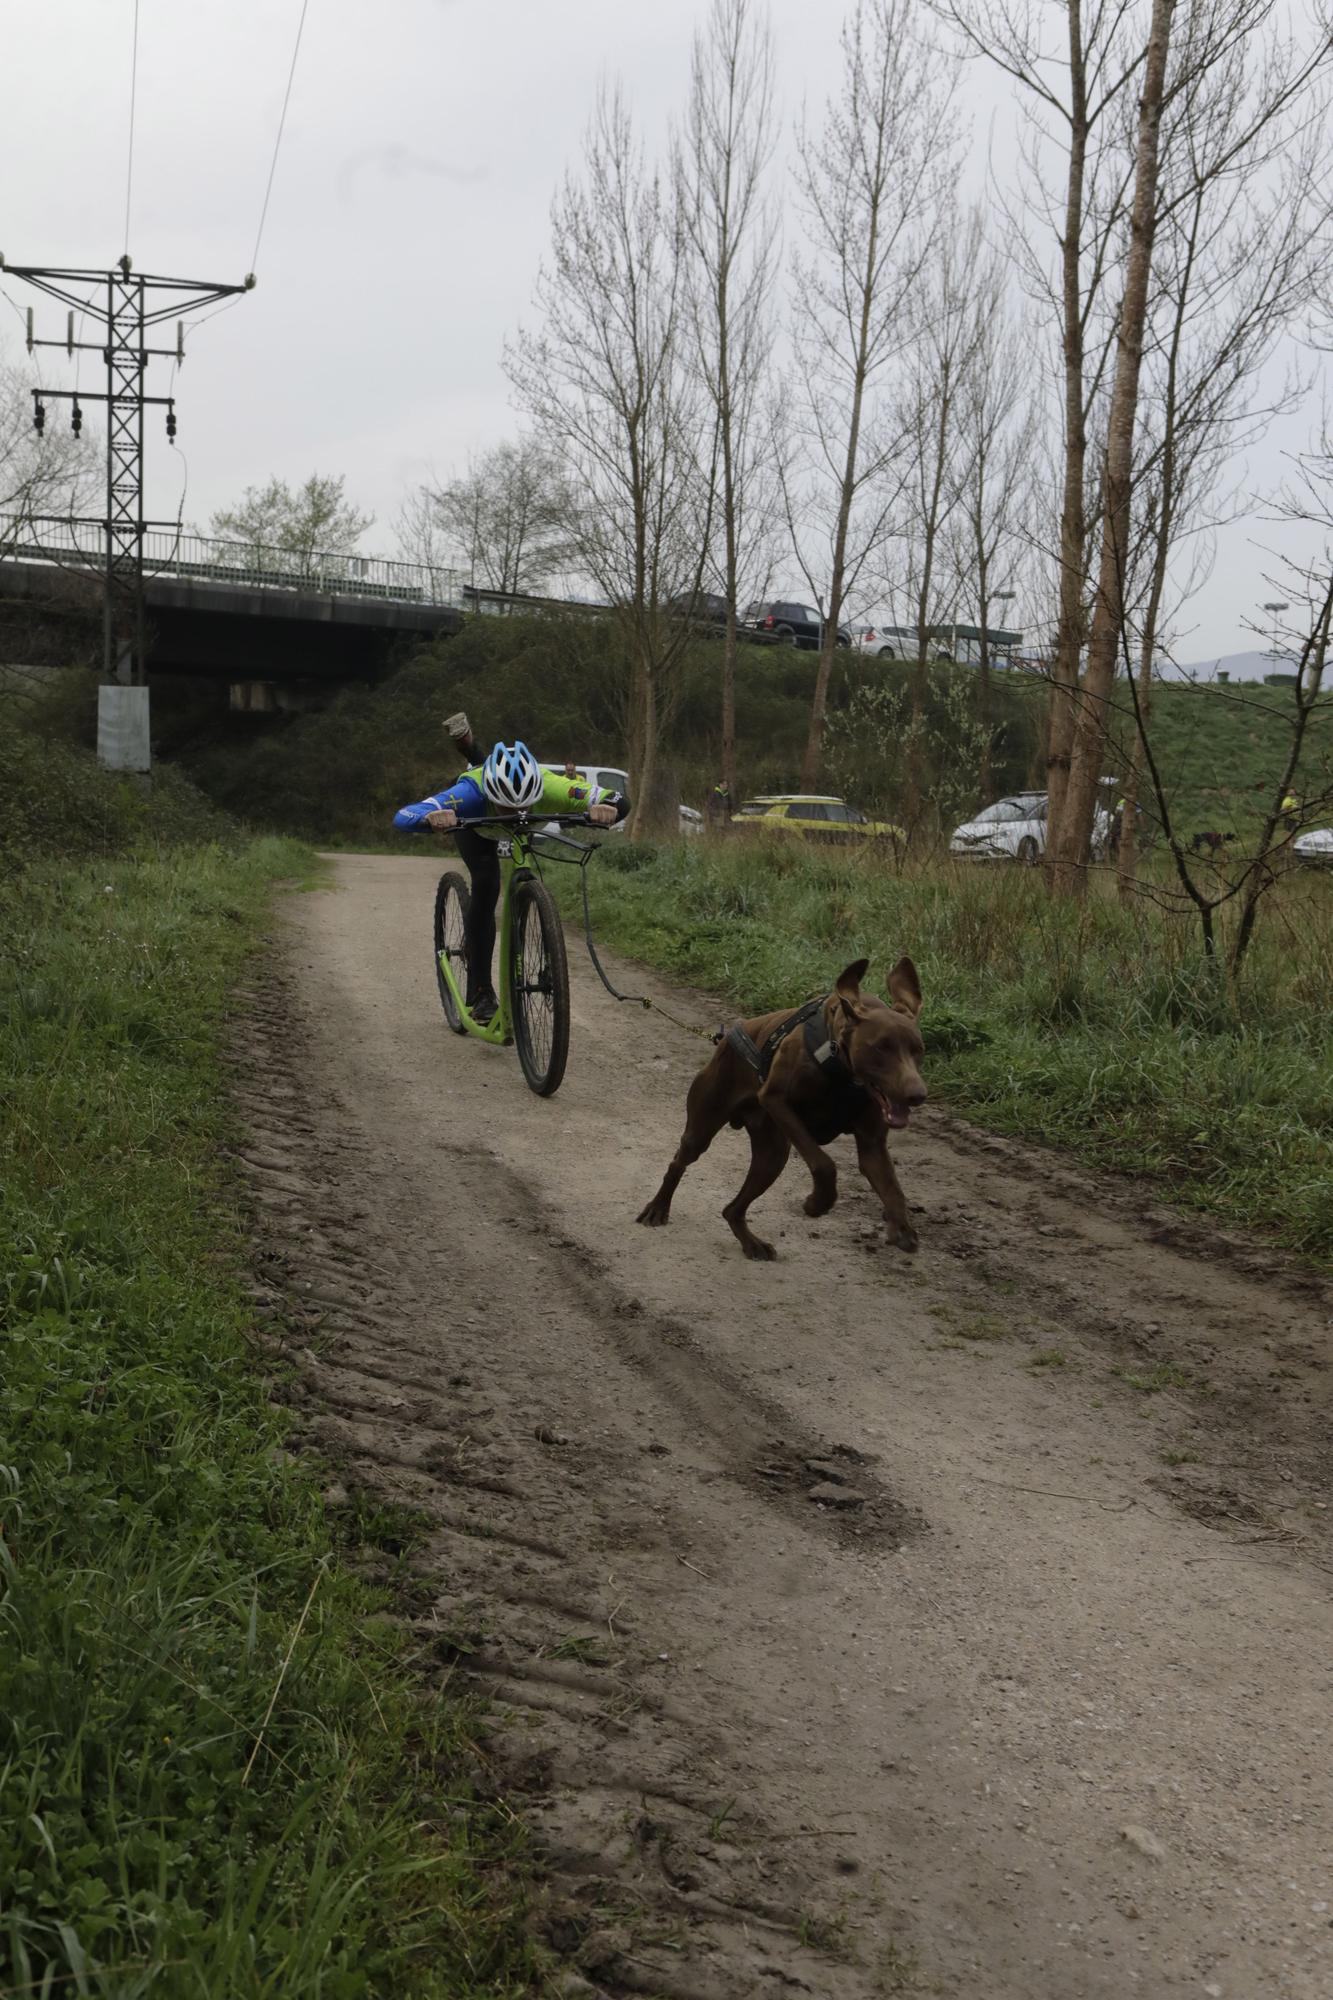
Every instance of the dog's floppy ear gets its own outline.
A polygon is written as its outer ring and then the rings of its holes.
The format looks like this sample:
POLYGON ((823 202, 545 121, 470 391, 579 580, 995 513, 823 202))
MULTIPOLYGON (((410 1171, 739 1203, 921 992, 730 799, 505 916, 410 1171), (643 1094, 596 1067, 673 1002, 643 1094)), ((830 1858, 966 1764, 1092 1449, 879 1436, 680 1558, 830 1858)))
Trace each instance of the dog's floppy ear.
POLYGON ((918 974, 913 961, 904 955, 893 968, 888 977, 888 990, 895 1006, 915 1018, 919 1015, 922 1005, 922 996, 918 974))

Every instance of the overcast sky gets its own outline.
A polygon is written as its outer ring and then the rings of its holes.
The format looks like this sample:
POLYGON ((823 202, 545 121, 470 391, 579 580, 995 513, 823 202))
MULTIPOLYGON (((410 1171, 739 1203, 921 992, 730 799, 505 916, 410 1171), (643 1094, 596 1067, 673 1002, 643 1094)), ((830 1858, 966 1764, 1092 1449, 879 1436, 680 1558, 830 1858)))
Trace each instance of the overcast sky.
MULTIPOLYGON (((347 473, 349 494, 378 516, 366 548, 392 554, 392 518, 403 490, 517 428, 500 362, 504 337, 527 315, 557 178, 576 153, 600 78, 620 74, 650 144, 660 141, 687 88, 690 37, 705 0, 311 0, 258 268, 258 290, 199 330, 178 383, 179 456, 149 421, 149 509, 174 516, 188 465, 187 521, 198 521, 272 474, 347 473)), ((237 282, 250 265, 302 0, 140 0, 138 91, 129 248, 138 269, 237 282)), ((0 249, 11 262, 106 267, 123 250, 134 0, 2 0, 4 111, 0 124, 0 249)), ((1243 623, 1268 596, 1278 529, 1256 517, 1227 531, 1211 583, 1189 613, 1179 655, 1192 660, 1254 645, 1243 623)), ((770 0, 785 116, 822 102, 837 78, 838 0, 770 0)), ((975 133, 974 172, 991 142, 1006 157, 1013 111, 999 76, 975 66, 966 71, 956 108, 975 133)), ((1273 485, 1306 425, 1271 434, 1249 465, 1254 485, 1273 485)), ((9 279, 3 288, 19 307, 38 302, 39 332, 63 334, 60 310, 9 279)), ((0 299, 0 338, 12 360, 20 350, 20 323, 0 299)), ((44 379, 65 386, 66 360, 44 356, 44 379)))

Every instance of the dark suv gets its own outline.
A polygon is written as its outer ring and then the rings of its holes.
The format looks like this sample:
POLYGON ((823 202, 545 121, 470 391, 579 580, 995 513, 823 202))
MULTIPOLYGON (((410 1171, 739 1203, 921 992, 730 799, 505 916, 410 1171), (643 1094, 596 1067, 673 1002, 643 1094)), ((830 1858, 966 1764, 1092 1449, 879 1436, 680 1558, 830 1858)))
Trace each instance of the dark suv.
MULTIPOLYGON (((745 628, 771 636, 777 643, 818 651, 823 631, 823 622, 817 609, 803 603, 783 601, 750 604, 742 622, 745 628)), ((850 631, 840 625, 837 629, 836 645, 849 648, 851 642, 850 631)))
POLYGON ((668 599, 667 609, 682 617, 707 625, 725 626, 727 614, 727 600, 723 595, 702 591, 692 594, 680 594, 668 599))

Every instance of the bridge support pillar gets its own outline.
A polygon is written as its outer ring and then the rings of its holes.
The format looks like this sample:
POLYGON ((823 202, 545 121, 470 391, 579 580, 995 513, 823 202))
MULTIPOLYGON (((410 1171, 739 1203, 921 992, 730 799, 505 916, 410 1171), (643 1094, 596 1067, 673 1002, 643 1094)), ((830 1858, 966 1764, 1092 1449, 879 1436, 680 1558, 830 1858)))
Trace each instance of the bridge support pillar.
POLYGON ((229 707, 234 712, 261 713, 272 713, 278 710, 278 703, 273 685, 265 681, 232 682, 229 689, 229 707))
POLYGON ((98 759, 107 769, 147 775, 151 770, 149 688, 143 685, 131 686, 104 684, 98 688, 98 759))

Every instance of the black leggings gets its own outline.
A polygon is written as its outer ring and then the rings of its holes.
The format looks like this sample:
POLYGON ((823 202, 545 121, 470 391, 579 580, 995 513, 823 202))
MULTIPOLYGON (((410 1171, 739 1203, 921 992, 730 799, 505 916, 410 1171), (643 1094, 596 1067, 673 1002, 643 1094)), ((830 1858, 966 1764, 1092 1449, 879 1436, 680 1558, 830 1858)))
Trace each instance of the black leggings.
POLYGON ((471 886, 470 908, 465 931, 467 958, 467 980, 466 1003, 469 1007, 484 994, 492 990, 492 965, 496 936, 496 910, 501 884, 501 868, 496 842, 465 826, 461 826, 454 832, 457 848, 469 871, 471 886))

